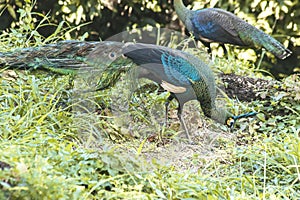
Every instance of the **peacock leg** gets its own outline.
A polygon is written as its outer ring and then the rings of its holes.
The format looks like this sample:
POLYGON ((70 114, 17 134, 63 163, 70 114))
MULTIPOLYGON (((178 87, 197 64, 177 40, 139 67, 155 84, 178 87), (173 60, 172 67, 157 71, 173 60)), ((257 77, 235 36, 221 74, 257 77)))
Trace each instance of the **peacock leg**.
MULTIPOLYGON (((204 45, 204 46, 208 48, 207 51, 208 54, 211 54, 212 52, 212 48, 211 50, 210 44, 211 43, 207 42, 202 41, 202 42, 204 45)), ((227 50, 225 46, 225 44, 220 44, 220 45, 222 48, 225 56, 228 56, 228 54, 227 50)))
POLYGON ((186 124, 182 115, 182 108, 179 102, 178 108, 178 112, 177 114, 181 124, 181 127, 182 125, 184 129, 188 140, 190 144, 192 144, 192 140, 191 140, 189 132, 187 128, 186 124))
POLYGON ((224 55, 228 57, 228 53, 226 47, 224 46, 226 45, 222 43, 221 46, 223 49, 224 55))
POLYGON ((212 51, 210 46, 210 42, 201 41, 207 49, 207 53, 210 54, 211 54, 212 51))
POLYGON ((165 103, 165 127, 169 126, 168 125, 168 114, 169 108, 168 110, 170 102, 175 98, 173 94, 170 94, 165 103))

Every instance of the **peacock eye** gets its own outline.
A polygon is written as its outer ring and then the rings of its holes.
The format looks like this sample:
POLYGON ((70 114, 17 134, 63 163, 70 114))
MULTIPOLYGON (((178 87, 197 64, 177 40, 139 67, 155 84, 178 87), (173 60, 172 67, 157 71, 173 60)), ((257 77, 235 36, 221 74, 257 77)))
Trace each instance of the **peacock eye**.
POLYGON ((114 59, 116 55, 114 54, 116 53, 113 52, 109 53, 109 57, 110 59, 114 59))

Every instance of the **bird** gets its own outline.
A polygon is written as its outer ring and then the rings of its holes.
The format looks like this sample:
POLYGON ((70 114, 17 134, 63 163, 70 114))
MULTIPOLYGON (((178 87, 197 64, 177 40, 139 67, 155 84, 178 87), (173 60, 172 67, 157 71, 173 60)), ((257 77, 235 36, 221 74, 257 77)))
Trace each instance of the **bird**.
POLYGON ((214 75, 208 64, 192 54, 176 49, 157 45, 141 43, 126 43, 111 41, 94 42, 72 41, 62 41, 54 44, 48 44, 43 46, 21 49, 11 52, 0 53, 0 66, 11 68, 36 69, 40 69, 62 74, 77 74, 83 71, 98 76, 97 86, 87 91, 97 91, 109 89, 115 85, 122 75, 137 66, 138 78, 146 78, 153 81, 170 94, 165 103, 165 122, 167 122, 168 107, 170 102, 174 99, 178 101, 177 115, 190 143, 192 141, 187 127, 182 114, 184 104, 189 101, 194 100, 198 100, 204 115, 222 124, 226 125, 232 130, 236 121, 241 118, 257 115, 255 111, 235 116, 225 109, 217 107, 216 102, 216 85, 214 75))
POLYGON ((147 78, 157 83, 166 91, 171 92, 166 101, 165 107, 166 115, 167 115, 168 111, 169 102, 175 99, 178 101, 177 114, 181 124, 183 127, 189 142, 191 142, 191 138, 182 114, 184 104, 192 100, 197 100, 205 116, 209 117, 222 124, 226 124, 228 127, 232 128, 237 120, 241 118, 248 117, 256 115, 256 112, 251 112, 241 115, 235 116, 223 108, 217 107, 216 102, 216 87, 215 78, 210 66, 196 56, 183 51, 162 46, 150 44, 137 43, 135 44, 129 43, 123 47, 123 54, 139 66, 138 70, 139 78, 147 78))
POLYGON ((182 0, 174 0, 173 4, 176 12, 179 18, 185 25, 188 31, 192 33, 196 40, 200 40, 204 45, 209 47, 209 52, 211 51, 209 45, 212 42, 220 43, 225 49, 224 44, 230 44, 240 46, 250 47, 263 48, 270 52, 280 59, 284 59, 291 55, 292 51, 286 48, 278 41, 271 36, 267 34, 261 30, 253 26, 242 19, 238 17, 232 13, 222 9, 218 8, 206 8, 198 10, 191 10, 187 8, 184 4, 182 0))

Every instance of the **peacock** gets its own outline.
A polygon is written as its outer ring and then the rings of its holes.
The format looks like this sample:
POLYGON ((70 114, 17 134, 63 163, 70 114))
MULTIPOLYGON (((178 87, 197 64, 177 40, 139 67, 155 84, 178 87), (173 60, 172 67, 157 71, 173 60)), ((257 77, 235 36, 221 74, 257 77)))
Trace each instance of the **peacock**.
POLYGON ((166 101, 165 108, 167 118, 169 102, 175 99, 178 101, 177 115, 189 141, 191 142, 190 135, 182 115, 183 107, 185 103, 191 100, 198 100, 204 115, 232 128, 237 120, 244 117, 256 116, 256 112, 250 112, 242 115, 234 116, 224 109, 216 107, 216 87, 214 75, 209 65, 194 55, 178 50, 156 45, 139 43, 124 43, 111 41, 97 42, 64 41, 53 44, 49 44, 44 46, 21 49, 12 52, 0 53, 0 66, 14 68, 37 69, 49 70, 56 73, 65 74, 78 74, 80 70, 86 70, 87 73, 94 73, 98 68, 99 81, 95 90, 103 90, 112 87, 120 78, 122 73, 128 72, 134 65, 138 65, 138 77, 150 79, 158 84, 166 91, 171 92, 166 101))
POLYGON ((178 103, 177 114, 180 121, 185 131, 187 138, 191 143, 191 139, 185 122, 182 115, 183 106, 187 102, 193 100, 199 101, 202 110, 205 116, 209 117, 222 124, 225 124, 232 129, 236 120, 245 117, 253 116, 257 112, 251 112, 237 116, 234 116, 222 108, 217 107, 216 102, 216 87, 214 75, 208 64, 191 54, 178 50, 156 45, 139 43, 135 44, 131 44, 129 43, 123 47, 123 54, 139 66, 139 77, 149 79, 159 84, 162 88, 170 93, 165 105, 166 109, 166 114, 167 116, 169 102, 176 98, 178 103))
POLYGON ((244 46, 262 48, 262 47, 273 54, 280 59, 285 59, 293 53, 289 49, 285 48, 281 43, 269 35, 257 28, 251 25, 245 21, 241 19, 232 13, 218 8, 208 8, 197 10, 190 10, 183 4, 182 0, 174 0, 174 7, 177 14, 179 18, 185 25, 188 31, 192 33, 196 39, 202 41, 204 45, 209 47, 209 43, 214 42, 222 44, 224 48, 224 44, 231 44, 233 45, 244 46))

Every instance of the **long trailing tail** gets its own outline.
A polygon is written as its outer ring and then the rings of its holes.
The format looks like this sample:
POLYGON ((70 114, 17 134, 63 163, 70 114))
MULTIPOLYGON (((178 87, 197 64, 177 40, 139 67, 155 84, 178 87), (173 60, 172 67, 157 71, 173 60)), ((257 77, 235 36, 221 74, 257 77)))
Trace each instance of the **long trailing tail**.
POLYGON ((115 84, 119 78, 121 74, 127 70, 128 60, 122 54, 122 49, 125 43, 110 41, 95 42, 77 41, 62 41, 52 44, 48 44, 43 46, 17 49, 14 51, 0 53, 0 67, 15 69, 29 69, 27 70, 40 69, 61 74, 84 74, 81 76, 93 76, 99 81, 95 90, 103 90, 115 84))
POLYGON ((115 59, 110 56, 111 55, 117 56, 117 52, 122 48, 123 44, 119 42, 111 42, 106 41, 102 42, 69 41, 62 41, 52 44, 48 44, 43 46, 24 48, 17 49, 11 52, 4 52, 0 53, 0 66, 9 68, 34 69, 43 69, 45 70, 63 74, 71 74, 76 73, 77 70, 81 69, 85 69, 90 67, 94 67, 97 65, 106 64, 115 59))
POLYGON ((288 57, 292 54, 292 51, 286 48, 278 41, 274 38, 267 34, 261 31, 257 34, 255 43, 259 43, 262 46, 268 51, 275 55, 277 57, 281 59, 284 59, 288 57))

